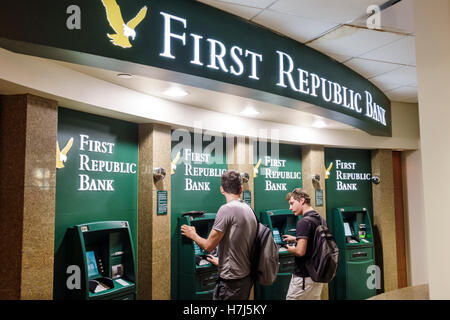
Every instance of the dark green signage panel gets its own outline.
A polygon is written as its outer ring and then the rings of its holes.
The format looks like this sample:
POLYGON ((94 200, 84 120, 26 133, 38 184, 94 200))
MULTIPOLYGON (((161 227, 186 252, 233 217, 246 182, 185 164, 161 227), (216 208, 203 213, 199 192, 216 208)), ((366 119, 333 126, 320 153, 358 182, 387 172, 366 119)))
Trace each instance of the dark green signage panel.
POLYGON ((335 237, 342 255, 335 279, 329 285, 329 300, 342 299, 366 299, 375 293, 367 287, 368 272, 367 267, 379 263, 373 248, 377 246, 377 236, 376 227, 368 221, 373 222, 373 211, 371 154, 371 150, 362 150, 325 148, 325 160, 327 223, 335 237), (358 230, 353 227, 363 224, 371 238, 369 243, 352 243, 349 237, 353 234, 358 235, 358 230), (355 209, 358 213, 351 211, 355 209), (374 231, 372 237, 372 228, 374 231))
POLYGON ((138 151, 138 128, 136 124, 75 111, 63 108, 59 108, 56 164, 57 168, 56 177, 55 232, 55 297, 57 298, 66 280, 64 257, 69 254, 65 238, 67 230, 74 225, 102 221, 128 221, 133 237, 134 246, 136 249, 137 215, 138 151))
POLYGON ((266 210, 288 209, 289 205, 285 198, 287 193, 292 191, 295 188, 302 187, 302 154, 300 146, 284 144, 274 144, 262 142, 254 143, 254 194, 255 212, 259 215, 266 210))
POLYGON ((375 135, 391 136, 391 111, 389 99, 369 81, 344 65, 307 46, 240 18, 193 0, 79 0, 75 2, 70 0, 16 0, 3 3, 0 15, 0 46, 13 51, 118 71, 153 77, 189 85, 253 98, 287 107, 293 107, 293 100, 303 101, 319 106, 310 111, 326 117, 349 124, 375 135), (226 87, 223 83, 232 84, 226 87))
POLYGON ((330 217, 333 209, 343 207, 363 207, 367 208, 370 214, 371 221, 373 221, 372 199, 371 164, 371 154, 369 150, 362 150, 326 148, 325 153, 326 187, 327 217, 330 217))
POLYGON ((224 196, 220 193, 220 178, 223 172, 229 168, 226 159, 226 140, 222 137, 213 137, 196 133, 195 134, 182 130, 177 130, 172 132, 172 141, 171 196, 171 237, 172 249, 171 253, 172 257, 171 261, 172 265, 171 271, 172 275, 171 281, 172 285, 172 298, 177 299, 180 285, 178 275, 178 263, 184 263, 179 258, 179 246, 181 234, 179 220, 183 213, 190 211, 204 211, 208 213, 216 213, 221 206, 226 203, 224 196))

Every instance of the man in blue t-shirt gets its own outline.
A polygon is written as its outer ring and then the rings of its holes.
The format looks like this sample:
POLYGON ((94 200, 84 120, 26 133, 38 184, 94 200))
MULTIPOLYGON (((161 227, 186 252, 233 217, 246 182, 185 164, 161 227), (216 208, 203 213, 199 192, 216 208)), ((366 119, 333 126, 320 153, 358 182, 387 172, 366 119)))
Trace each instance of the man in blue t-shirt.
POLYGON ((289 209, 297 216, 301 216, 305 217, 309 216, 317 218, 317 222, 313 222, 308 219, 301 219, 297 222, 296 231, 296 237, 288 235, 283 235, 283 239, 289 243, 296 243, 296 246, 288 245, 288 252, 295 256, 295 267, 286 298, 288 300, 320 300, 322 288, 322 283, 314 282, 309 275, 304 263, 311 257, 315 231, 319 223, 324 219, 310 206, 310 197, 303 189, 297 188, 285 196, 290 205, 289 209))

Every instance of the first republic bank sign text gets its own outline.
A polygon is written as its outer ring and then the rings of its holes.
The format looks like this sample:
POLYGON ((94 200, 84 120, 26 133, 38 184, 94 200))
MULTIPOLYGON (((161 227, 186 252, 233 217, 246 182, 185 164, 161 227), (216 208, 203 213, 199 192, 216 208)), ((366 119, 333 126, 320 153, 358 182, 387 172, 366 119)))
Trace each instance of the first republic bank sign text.
MULTIPOLYGON (((237 77, 245 76, 255 81, 260 81, 259 69, 264 60, 264 54, 252 51, 235 45, 230 48, 220 41, 206 36, 192 33, 188 35, 184 32, 176 33, 172 31, 172 24, 181 24, 185 31, 188 27, 188 20, 163 12, 159 12, 164 18, 164 46, 160 56, 171 59, 177 59, 172 50, 175 41, 184 46, 191 40, 194 48, 190 63, 199 66, 206 66, 206 68, 232 74, 237 77), (201 46, 208 46, 209 55, 205 60, 200 56, 201 46), (228 64, 224 61, 227 55, 232 62, 228 64)), ((386 109, 374 102, 372 94, 368 91, 361 93, 309 71, 296 67, 294 60, 288 53, 276 50, 278 60, 269 62, 278 67, 275 72, 278 76, 277 86, 289 89, 296 93, 316 97, 320 96, 323 100, 365 116, 381 124, 386 127, 386 109)))
POLYGON ((160 74, 165 80, 243 96, 297 109, 296 101, 306 102, 319 107, 308 109, 312 112, 354 126, 374 135, 391 136, 391 109, 390 102, 386 95, 369 81, 346 66, 319 52, 299 42, 197 1, 185 0, 68 0, 50 1, 15 0, 5 2, 0 13, 0 46, 13 51, 144 76, 154 76, 160 74))

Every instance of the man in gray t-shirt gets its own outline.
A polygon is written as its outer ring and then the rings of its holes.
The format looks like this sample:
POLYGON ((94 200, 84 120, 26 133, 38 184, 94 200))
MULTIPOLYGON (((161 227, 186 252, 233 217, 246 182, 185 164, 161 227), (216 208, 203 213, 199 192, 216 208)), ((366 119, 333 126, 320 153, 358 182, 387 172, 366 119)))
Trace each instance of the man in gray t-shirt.
POLYGON ((196 232, 195 227, 191 227, 186 225, 181 226, 181 231, 183 235, 193 240, 204 250, 210 252, 218 246, 218 259, 210 255, 207 260, 218 266, 219 272, 219 279, 215 289, 214 296, 214 300, 243 300, 248 299, 253 282, 250 272, 251 266, 251 250, 255 240, 257 227, 257 221, 252 209, 244 202, 239 199, 242 192, 242 186, 240 174, 236 171, 230 170, 224 173, 221 178, 221 192, 225 197, 227 203, 221 207, 217 213, 215 221, 211 231, 207 239, 200 237, 196 232))
POLYGON ((221 278, 227 280, 240 279, 250 274, 250 253, 255 240, 257 227, 255 215, 250 207, 244 202, 237 200, 232 200, 220 208, 216 216, 213 229, 225 233, 218 246, 219 266, 219 273, 221 278))

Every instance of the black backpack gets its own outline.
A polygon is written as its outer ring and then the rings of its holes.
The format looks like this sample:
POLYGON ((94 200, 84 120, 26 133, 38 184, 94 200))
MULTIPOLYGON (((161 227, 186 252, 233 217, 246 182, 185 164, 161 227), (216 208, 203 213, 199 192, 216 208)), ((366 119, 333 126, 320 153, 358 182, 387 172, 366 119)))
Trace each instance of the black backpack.
POLYGON ((328 283, 332 281, 336 274, 339 260, 339 250, 333 235, 332 235, 327 226, 325 221, 319 216, 309 216, 302 218, 317 224, 317 220, 321 221, 315 230, 312 252, 311 256, 305 263, 305 267, 313 281, 323 283, 328 283))

